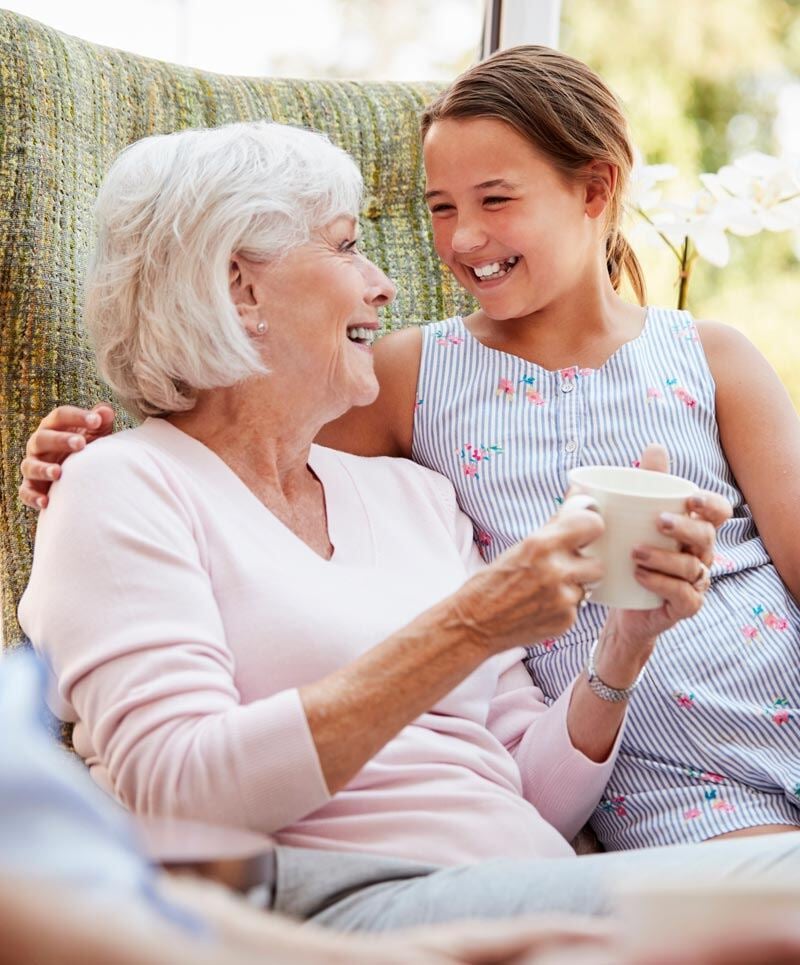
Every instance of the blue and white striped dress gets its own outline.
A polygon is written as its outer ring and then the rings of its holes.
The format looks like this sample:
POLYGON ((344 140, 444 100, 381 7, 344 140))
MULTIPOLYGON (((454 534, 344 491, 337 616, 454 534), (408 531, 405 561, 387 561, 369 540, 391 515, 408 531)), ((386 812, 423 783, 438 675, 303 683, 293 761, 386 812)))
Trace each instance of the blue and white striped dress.
MULTIPOLYGON (((625 344, 597 371, 573 366, 555 372, 481 344, 457 317, 424 326, 412 451, 414 460, 451 478, 461 506, 474 522, 476 540, 488 561, 546 522, 559 506, 567 486, 567 470, 579 465, 632 465, 651 441, 667 445, 673 472, 730 499, 735 515, 719 531, 712 585, 701 613, 663 634, 631 706, 618 762, 605 796, 593 816, 594 831, 609 850, 706 839, 735 829, 766 824, 800 824, 800 611, 770 559, 721 449, 715 414, 715 384, 690 314, 650 307, 641 336, 625 344)), ((527 665, 534 681, 551 703, 581 671, 605 617, 605 608, 591 604, 580 611, 577 623, 566 635, 530 649, 527 665)))

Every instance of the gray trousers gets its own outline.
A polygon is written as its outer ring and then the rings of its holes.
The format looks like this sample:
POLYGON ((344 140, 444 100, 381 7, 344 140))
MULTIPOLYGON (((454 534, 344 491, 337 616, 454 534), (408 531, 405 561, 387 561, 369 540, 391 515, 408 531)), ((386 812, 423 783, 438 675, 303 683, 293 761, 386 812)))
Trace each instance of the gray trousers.
POLYGON ((440 868, 387 857, 281 847, 276 848, 271 907, 278 912, 343 931, 375 931, 468 918, 497 918, 544 912, 568 912, 601 917, 613 913, 615 884, 643 878, 651 880, 679 879, 693 884, 726 882, 740 876, 766 877, 797 889, 800 908, 800 833, 785 833, 711 842, 562 858, 518 860, 505 858, 451 868, 440 868))

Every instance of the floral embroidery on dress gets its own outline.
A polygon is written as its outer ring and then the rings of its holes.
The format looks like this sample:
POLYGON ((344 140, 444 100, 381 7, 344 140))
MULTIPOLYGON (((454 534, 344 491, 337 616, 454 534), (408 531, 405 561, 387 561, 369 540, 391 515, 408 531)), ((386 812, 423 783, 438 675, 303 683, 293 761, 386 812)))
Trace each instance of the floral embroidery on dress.
POLYGON ((500 378, 496 390, 496 395, 499 397, 504 396, 509 401, 514 398, 516 391, 514 384, 508 379, 504 378, 500 378))
POLYGON ((760 634, 758 629, 752 625, 748 624, 741 628, 742 632, 747 639, 752 642, 759 638, 760 634))
POLYGON ((725 779, 723 775, 715 772, 706 771, 691 767, 685 771, 690 778, 704 783, 719 784, 724 783, 725 779))
MULTIPOLYGON (((529 402, 538 406, 544 405, 546 400, 535 387, 536 377, 529 375, 524 375, 517 383, 524 387, 524 398, 529 402)), ((495 391, 496 397, 504 397, 507 401, 511 401, 517 394, 517 390, 515 385, 510 378, 500 378, 495 391)))
POLYGON ((548 638, 541 641, 540 645, 544 647, 545 651, 549 653, 553 651, 557 642, 557 638, 548 638))
POLYGON ((685 404, 689 408, 697 408, 697 401, 686 388, 680 385, 677 379, 671 378, 666 380, 666 384, 670 389, 675 397, 685 404))
POLYGON ((434 332, 434 336, 437 345, 446 346, 456 345, 455 346, 461 345, 464 341, 463 337, 451 333, 445 336, 442 329, 438 329, 434 332))
POLYGON ((731 558, 718 554, 714 554, 713 559, 713 565, 721 567, 726 572, 730 573, 734 571, 735 563, 731 558))
MULTIPOLYGON (((725 776, 716 772, 702 770, 698 768, 690 767, 685 771, 689 778, 712 787, 703 787, 703 803, 714 811, 725 813, 731 813, 735 811, 735 806, 721 797, 718 787, 725 783, 725 776)), ((683 817, 686 821, 698 819, 704 813, 700 807, 694 806, 683 812, 683 817)))
POLYGON ((570 381, 574 380, 580 376, 585 377, 593 374, 596 370, 591 368, 585 367, 571 366, 560 370, 560 374, 563 379, 570 381))
POLYGON ((678 337, 690 341, 696 341, 700 338, 694 321, 690 321, 678 322, 672 325, 672 332, 678 337))
POLYGON ((662 392, 658 388, 654 387, 648 387, 647 391, 646 400, 648 404, 663 398, 662 392))
POLYGON ((467 442, 458 452, 459 457, 461 461, 463 474, 468 477, 479 478, 479 474, 478 470, 481 463, 489 460, 491 456, 501 454, 503 451, 502 446, 494 445, 488 447, 474 446, 467 442))
POLYGON ((625 795, 616 795, 609 798, 605 797, 602 799, 599 806, 601 810, 607 813, 612 813, 618 817, 624 818, 628 816, 628 812, 625 806, 625 795))
POLYGON ((683 691, 679 691, 672 694, 678 706, 682 708, 690 708, 695 706, 695 695, 692 693, 687 693, 683 691))
POLYGON ((765 707, 764 710, 765 715, 769 717, 773 723, 780 727, 786 724, 791 720, 792 716, 789 710, 789 700, 783 697, 774 699, 772 704, 765 707))
POLYGON ((635 459, 631 461, 631 466, 634 468, 640 468, 641 466, 641 462, 639 459, 635 459))
POLYGON ((546 401, 538 391, 535 388, 528 386, 525 391, 525 399, 533 404, 539 406, 544 405, 546 401))
POLYGON ((419 410, 419 408, 423 405, 424 401, 425 400, 418 397, 417 398, 415 404, 415 411, 419 410))
MULTIPOLYGON (((754 617, 761 618, 763 626, 769 629, 781 632, 786 631, 789 627, 789 620, 784 616, 780 616, 771 611, 767 611, 763 604, 758 604, 752 607, 752 613, 754 617)), ((759 632, 757 628, 751 625, 742 628, 745 635, 753 639, 759 636, 759 632)))

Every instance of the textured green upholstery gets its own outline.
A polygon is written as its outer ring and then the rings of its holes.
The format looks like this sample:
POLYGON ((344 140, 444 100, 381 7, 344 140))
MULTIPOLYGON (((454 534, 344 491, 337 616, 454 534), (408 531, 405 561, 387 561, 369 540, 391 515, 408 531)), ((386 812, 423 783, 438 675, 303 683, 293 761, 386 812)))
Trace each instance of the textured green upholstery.
POLYGON ((185 128, 267 118, 322 130, 355 157, 364 175, 366 194, 362 223, 363 249, 399 283, 399 297, 386 316, 387 328, 445 316, 461 308, 458 291, 449 277, 443 277, 432 249, 428 219, 422 197, 422 176, 417 128, 417 112, 436 89, 430 84, 318 82, 227 77, 171 65, 90 44, 0 9, 0 500, 0 573, 6 642, 18 639, 15 607, 28 579, 35 520, 17 499, 18 471, 25 440, 43 414, 58 403, 90 404, 108 395, 98 381, 81 326, 81 282, 92 241, 91 207, 96 190, 115 155, 126 145, 146 135, 185 128))

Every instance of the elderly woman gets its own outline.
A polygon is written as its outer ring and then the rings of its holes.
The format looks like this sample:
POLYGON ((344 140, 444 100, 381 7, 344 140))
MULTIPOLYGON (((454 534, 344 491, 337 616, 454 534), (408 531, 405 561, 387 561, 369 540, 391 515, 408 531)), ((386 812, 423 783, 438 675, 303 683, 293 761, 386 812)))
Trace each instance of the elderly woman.
POLYGON ((361 181, 353 161, 317 134, 265 123, 147 138, 125 151, 110 171, 98 201, 99 238, 86 291, 86 318, 103 376, 142 425, 98 442, 66 462, 38 531, 32 579, 20 607, 21 623, 53 667, 62 717, 75 721, 74 744, 98 782, 136 813, 180 816, 271 833, 278 840, 272 907, 339 927, 373 929, 469 916, 499 916, 545 910, 608 911, 612 880, 640 866, 650 874, 701 863, 713 878, 753 866, 800 878, 795 836, 577 859, 568 843, 600 799, 617 752, 628 701, 608 701, 608 688, 630 691, 662 631, 701 606, 701 592, 692 581, 728 508, 710 495, 673 525, 684 551, 660 554, 658 570, 639 569, 639 578, 666 600, 658 611, 612 613, 600 639, 596 664, 548 708, 521 665, 522 647, 568 628, 600 565, 579 554, 603 527, 596 515, 580 509, 561 515, 487 566, 482 563, 448 481, 409 461, 347 455, 311 445, 321 426, 378 394, 370 348, 379 308, 393 298, 393 285, 356 248, 361 181))

